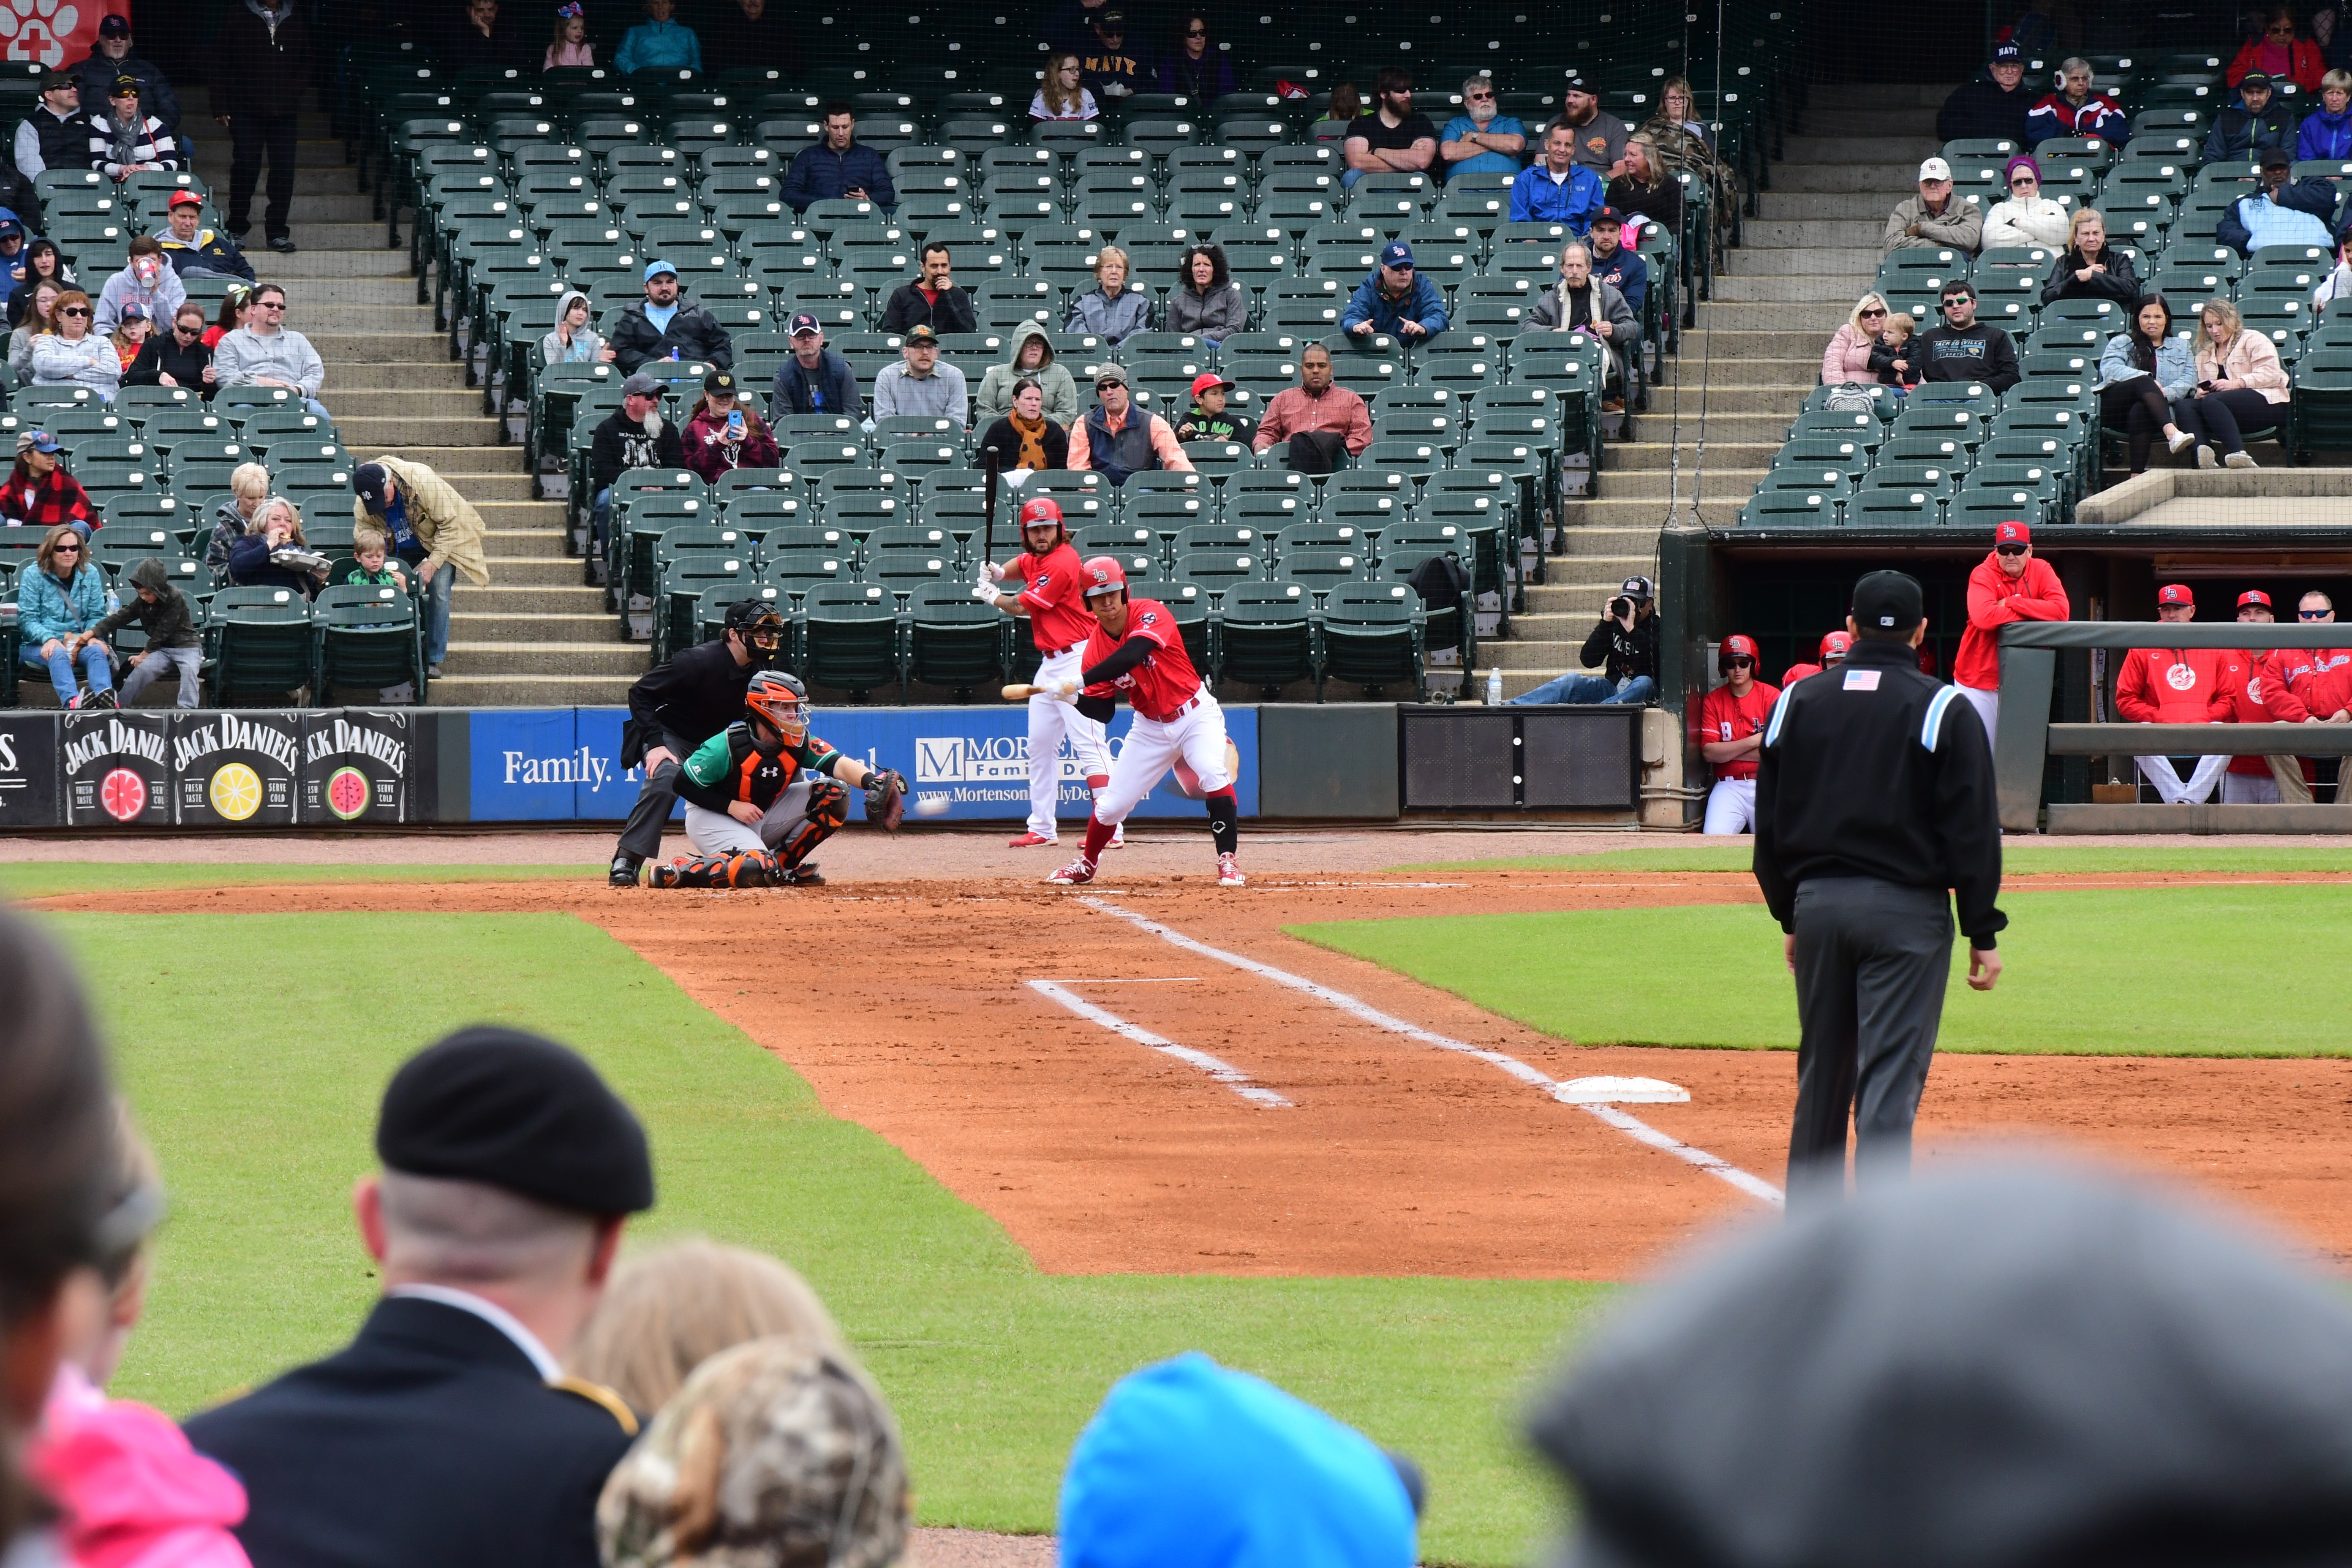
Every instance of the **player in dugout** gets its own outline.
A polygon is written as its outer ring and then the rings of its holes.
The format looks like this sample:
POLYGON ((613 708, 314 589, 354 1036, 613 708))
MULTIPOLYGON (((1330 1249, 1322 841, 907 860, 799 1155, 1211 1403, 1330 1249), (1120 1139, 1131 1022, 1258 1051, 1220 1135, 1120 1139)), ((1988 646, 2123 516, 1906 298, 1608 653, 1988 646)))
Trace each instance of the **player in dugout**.
POLYGON ((1763 731, 1780 689, 1755 679, 1759 656, 1756 642, 1742 634, 1725 638, 1717 660, 1726 682, 1707 693, 1701 705, 1702 756, 1715 768, 1716 779, 1708 796, 1702 832, 1710 835, 1736 835, 1752 831, 1755 820, 1756 781, 1763 731))

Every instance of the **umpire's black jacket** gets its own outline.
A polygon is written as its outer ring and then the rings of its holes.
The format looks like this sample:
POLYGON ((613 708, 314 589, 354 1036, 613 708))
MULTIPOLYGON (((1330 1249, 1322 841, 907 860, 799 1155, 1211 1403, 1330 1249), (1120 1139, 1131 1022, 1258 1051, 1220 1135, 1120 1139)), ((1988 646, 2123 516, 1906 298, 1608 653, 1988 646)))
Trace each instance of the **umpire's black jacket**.
POLYGON ((1759 759, 1753 869, 1771 912, 1786 931, 1793 931, 1796 888, 1810 878, 1866 877, 1895 884, 1955 891, 1959 929, 1973 948, 1990 950, 2007 920, 1994 903, 2000 878, 2000 844, 1992 758, 1980 718, 1955 687, 1942 685, 1917 669, 1916 653, 1906 642, 1863 637, 1838 668, 1789 687, 1772 710, 1759 759))
POLYGON ((742 717, 746 692, 757 663, 737 664, 724 636, 680 651, 637 680, 629 690, 627 701, 633 725, 646 750, 661 743, 665 731, 697 746, 742 717))

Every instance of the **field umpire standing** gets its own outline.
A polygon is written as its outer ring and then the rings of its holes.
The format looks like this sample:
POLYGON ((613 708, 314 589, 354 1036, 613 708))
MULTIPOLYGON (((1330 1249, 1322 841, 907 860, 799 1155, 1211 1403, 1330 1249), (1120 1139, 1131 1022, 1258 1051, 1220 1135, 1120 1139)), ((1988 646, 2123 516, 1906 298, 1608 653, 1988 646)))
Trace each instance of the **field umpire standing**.
POLYGON ((646 776, 618 843, 607 881, 614 887, 637 887, 641 865, 659 854, 664 828, 675 805, 677 774, 685 758, 741 718, 752 674, 773 665, 782 647, 785 623, 772 602, 753 598, 736 602, 728 611, 721 637, 679 652, 631 686, 620 760, 625 768, 643 763, 646 776))
POLYGON ((1990 991, 2001 972, 1994 935, 2007 923, 1995 903, 2001 870, 1993 763, 1984 727, 1958 690, 1918 671, 1916 652, 1927 628, 1921 587, 1911 576, 1877 571, 1857 583, 1848 624, 1856 640, 1840 669, 1786 688, 1765 731, 1758 783, 1754 875, 1786 936, 1785 955, 1797 984, 1801 1040, 1788 1180, 1790 1204, 1843 1195, 1848 1113, 1855 1125, 1857 1181, 1907 1173, 1914 1121, 1937 1037, 1950 966, 1953 893, 1970 949, 1969 985, 1990 991))

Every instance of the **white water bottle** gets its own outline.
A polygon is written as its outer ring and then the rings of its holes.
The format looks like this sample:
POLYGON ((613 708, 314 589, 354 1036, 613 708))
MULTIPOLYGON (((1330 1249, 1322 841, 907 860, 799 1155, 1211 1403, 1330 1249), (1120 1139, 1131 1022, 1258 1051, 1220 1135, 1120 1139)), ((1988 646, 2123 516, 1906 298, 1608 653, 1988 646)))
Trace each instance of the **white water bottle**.
POLYGON ((1501 674, 1498 667, 1491 667, 1486 684, 1485 701, 1486 706, 1500 706, 1503 700, 1501 674))
POLYGON ((106 596, 106 610, 109 616, 120 612, 121 605, 119 592, 110 586, 106 596))

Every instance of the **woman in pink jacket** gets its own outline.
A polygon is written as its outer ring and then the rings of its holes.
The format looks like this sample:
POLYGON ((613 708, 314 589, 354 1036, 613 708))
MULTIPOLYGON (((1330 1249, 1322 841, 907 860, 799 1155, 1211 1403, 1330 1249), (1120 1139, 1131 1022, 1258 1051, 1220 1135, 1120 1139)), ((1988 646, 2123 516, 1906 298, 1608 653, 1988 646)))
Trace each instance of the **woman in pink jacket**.
POLYGON ((2197 386, 2188 403, 2185 426, 2200 438, 2197 455, 2200 468, 2214 468, 2217 447, 2223 464, 2233 468, 2252 468, 2257 465, 2244 448, 2242 432, 2272 430, 2286 424, 2290 384, 2273 342, 2263 331, 2246 329, 2236 308, 2219 297, 2201 307, 2195 354, 2197 386))
POLYGON ((1846 324, 1837 330, 1822 355, 1822 384, 1827 385, 1852 383, 1878 385, 1882 377, 1869 367, 1870 352, 1885 325, 1889 308, 1883 296, 1874 291, 1861 296, 1846 324))

